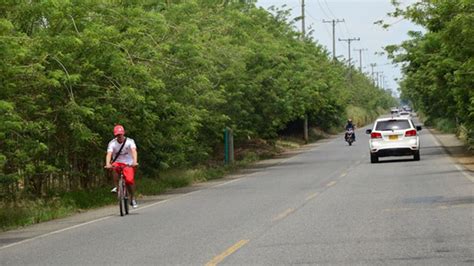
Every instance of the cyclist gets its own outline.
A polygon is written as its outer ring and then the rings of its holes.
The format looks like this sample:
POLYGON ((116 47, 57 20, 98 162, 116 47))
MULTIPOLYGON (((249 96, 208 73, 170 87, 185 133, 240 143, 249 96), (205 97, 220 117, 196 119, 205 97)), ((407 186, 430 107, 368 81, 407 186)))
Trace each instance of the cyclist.
MULTIPOLYGON (((125 137, 125 132, 124 127, 120 125, 116 125, 113 130, 115 138, 109 142, 107 150, 106 159, 106 163, 105 168, 110 169, 114 167, 114 166, 123 167, 123 173, 126 183, 129 188, 130 196, 130 203, 133 208, 137 208, 138 205, 134 197, 135 191, 135 184, 134 179, 135 169, 134 167, 138 165, 137 158, 137 153, 135 141, 133 139, 125 137), (127 166, 133 166, 131 167, 125 167, 127 166)), ((117 193, 118 177, 119 169, 115 169, 113 172, 114 183, 115 185, 111 192, 117 193)))

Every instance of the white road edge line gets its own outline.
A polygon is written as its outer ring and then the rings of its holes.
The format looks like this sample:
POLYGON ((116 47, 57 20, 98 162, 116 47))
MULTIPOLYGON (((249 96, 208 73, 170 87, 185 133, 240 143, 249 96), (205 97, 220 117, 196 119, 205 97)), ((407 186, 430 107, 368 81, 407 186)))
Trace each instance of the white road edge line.
MULTIPOLYGON (((1 250, 11 247, 29 242, 38 239, 45 237, 63 232, 80 227, 97 222, 105 220, 116 216, 114 215, 110 215, 108 216, 75 225, 61 229, 44 234, 40 235, 27 239, 0 247, 0 251, 1 250)), ((167 199, 137 208, 136 210, 141 210, 160 204, 164 203, 172 199, 178 199, 204 190, 197 190, 192 192, 191 192, 169 199, 167 199)), ((213 188, 223 186, 240 180, 250 175, 247 175, 242 177, 209 187, 209 188, 213 188)))
POLYGON ((466 171, 463 167, 458 164, 455 164, 455 167, 468 179, 472 182, 474 182, 474 177, 466 171))
POLYGON ((432 138, 435 144, 441 148, 445 149, 443 147, 445 146, 441 145, 441 144, 433 135, 432 138))
POLYGON ((1 250, 18 245, 33 241, 34 240, 56 234, 66 231, 83 226, 97 222, 108 219, 114 216, 111 215, 109 216, 103 217, 98 219, 86 222, 69 227, 61 229, 51 232, 27 239, 14 243, 4 246, 0 247, 0 251, 1 250))
POLYGON ((465 168, 457 163, 457 161, 447 152, 446 151, 444 147, 436 138, 433 133, 430 132, 430 135, 435 144, 440 147, 442 151, 451 161, 457 170, 461 172, 466 178, 472 182, 474 182, 474 178, 471 174, 467 172, 465 168))

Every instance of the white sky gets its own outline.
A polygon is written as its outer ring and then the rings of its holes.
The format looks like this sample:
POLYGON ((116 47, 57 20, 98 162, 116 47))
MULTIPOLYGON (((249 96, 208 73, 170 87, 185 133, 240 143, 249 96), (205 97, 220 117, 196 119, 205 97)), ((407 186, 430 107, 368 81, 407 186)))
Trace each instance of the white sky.
MULTIPOLYGON (((360 37, 360 41, 355 41, 351 43, 351 56, 353 64, 359 68, 359 52, 353 49, 368 49, 362 53, 363 71, 368 73, 372 70, 369 64, 374 63, 378 65, 374 68, 374 72, 383 71, 385 83, 384 87, 392 90, 394 94, 398 96, 398 85, 395 79, 401 77, 399 68, 391 64, 385 55, 374 54, 383 52, 383 47, 392 44, 399 44, 404 40, 408 39, 407 32, 410 30, 422 30, 421 28, 406 20, 402 20, 389 17, 387 13, 394 11, 394 7, 391 5, 390 0, 305 0, 305 11, 306 17, 305 22, 307 31, 313 30, 312 36, 317 42, 326 47, 332 56, 332 23, 322 23, 323 20, 344 19, 345 22, 336 24, 336 56, 342 56, 346 61, 348 57, 348 47, 347 42, 339 42, 338 38, 344 39, 360 37), (383 20, 387 23, 395 23, 388 29, 384 29, 378 25, 374 25, 374 21, 383 20)), ((292 19, 301 15, 301 0, 258 0, 256 5, 266 9, 271 6, 280 7, 286 4, 286 9, 292 9, 292 19)), ((403 6, 416 2, 416 0, 399 0, 403 6)), ((295 25, 301 31, 301 23, 299 20, 295 25)))

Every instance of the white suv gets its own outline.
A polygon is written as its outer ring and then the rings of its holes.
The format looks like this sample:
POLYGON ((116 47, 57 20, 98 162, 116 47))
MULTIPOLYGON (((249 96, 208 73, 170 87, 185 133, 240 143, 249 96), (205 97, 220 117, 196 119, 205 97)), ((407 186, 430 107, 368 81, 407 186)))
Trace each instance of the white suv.
POLYGON ((379 157, 394 156, 400 156, 413 155, 415 161, 420 160, 420 143, 418 133, 419 130, 421 130, 421 126, 415 126, 412 120, 408 118, 398 117, 393 118, 381 118, 376 120, 372 129, 367 129, 365 133, 370 134, 369 148, 370 150, 371 163, 378 163, 379 157))

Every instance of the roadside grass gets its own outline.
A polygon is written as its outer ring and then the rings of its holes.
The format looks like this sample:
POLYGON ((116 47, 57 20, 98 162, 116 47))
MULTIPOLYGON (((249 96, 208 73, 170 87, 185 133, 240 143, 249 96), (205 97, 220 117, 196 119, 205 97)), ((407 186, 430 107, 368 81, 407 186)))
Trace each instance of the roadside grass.
POLYGON ((433 121, 434 127, 444 133, 456 133, 457 129, 456 122, 449 119, 441 118, 440 119, 436 119, 433 121))
POLYGON ((359 107, 351 105, 349 105, 346 109, 346 113, 347 117, 352 119, 354 124, 358 127, 362 127, 373 122, 380 114, 383 114, 387 111, 381 108, 377 108, 376 110, 370 112, 359 107))
MULTIPOLYGON (((37 199, 23 199, 10 203, 0 201, 0 231, 4 231, 68 216, 80 212, 91 209, 109 205, 116 203, 116 198, 110 192, 111 186, 78 191, 62 192, 51 193, 47 196, 37 199)), ((162 194, 168 190, 188 186, 198 182, 222 178, 226 175, 262 159, 270 158, 286 150, 296 149, 305 143, 299 137, 285 137, 270 143, 259 141, 237 152, 235 164, 229 165, 225 165, 221 162, 212 162, 208 165, 195 167, 191 169, 172 169, 161 172, 159 177, 147 177, 137 176, 137 192, 139 197, 162 194)), ((311 133, 311 140, 316 140, 322 138, 323 136, 311 133)))
POLYGON ((439 118, 434 118, 436 119, 431 118, 423 113, 420 112, 418 115, 419 119, 423 122, 425 126, 432 127, 438 130, 443 133, 457 134, 455 135, 466 144, 468 150, 473 151, 474 149, 474 131, 467 128, 465 124, 461 124, 457 125, 453 119, 439 118))
POLYGON ((470 130, 464 125, 460 125, 458 128, 457 133, 458 137, 463 141, 465 142, 468 147, 468 148, 470 151, 474 151, 474 130, 470 130))
POLYGON ((48 221, 54 219, 65 217, 74 213, 115 203, 115 198, 110 195, 110 188, 94 188, 96 189, 57 193, 54 195, 37 199, 24 199, 11 203, 0 202, 0 230, 3 231, 37 223, 48 221))
POLYGON ((418 116, 419 120, 423 122, 425 126, 432 127, 444 133, 456 133, 457 129, 457 126, 455 121, 451 119, 443 118, 433 118, 419 111, 418 116))
POLYGON ((347 119, 350 118, 351 118, 355 126, 363 125, 367 124, 371 118, 367 111, 359 107, 358 107, 350 105, 346 108, 347 119))

